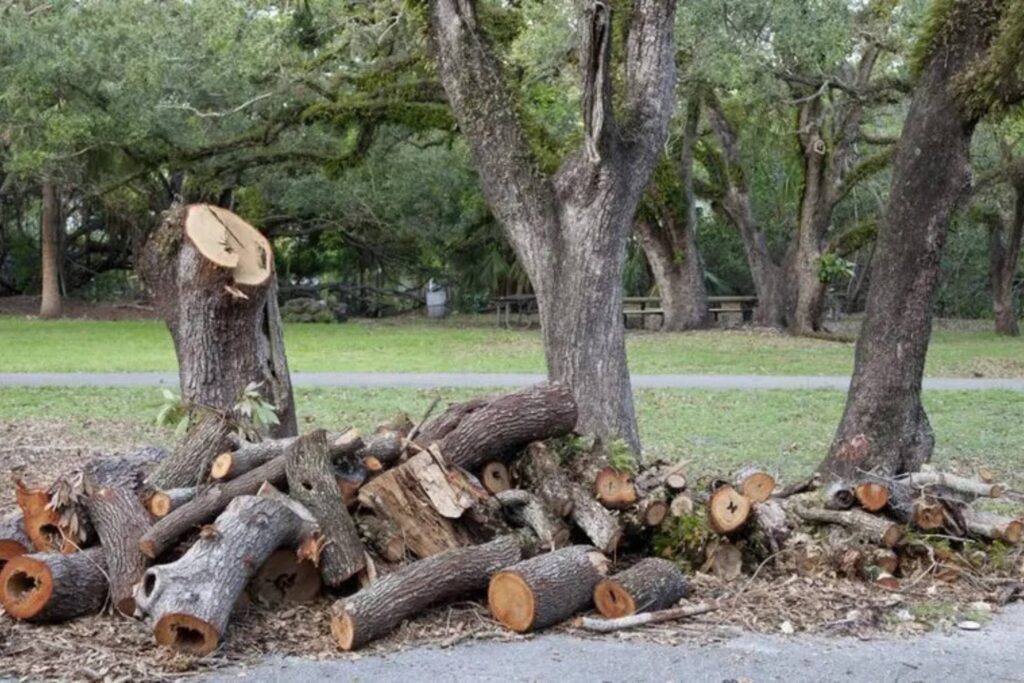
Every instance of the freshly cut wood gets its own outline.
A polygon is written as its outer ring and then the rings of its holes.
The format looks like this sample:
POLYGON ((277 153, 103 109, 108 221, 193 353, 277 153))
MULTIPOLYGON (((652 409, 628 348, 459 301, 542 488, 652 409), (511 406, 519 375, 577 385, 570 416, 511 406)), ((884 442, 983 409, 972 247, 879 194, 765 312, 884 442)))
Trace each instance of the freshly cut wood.
POLYGON ((499 461, 490 461, 483 466, 481 473, 481 480, 484 487, 492 494, 494 494, 511 489, 511 484, 508 467, 503 463, 499 461))
POLYGON ((150 514, 159 519, 165 517, 178 508, 192 500, 195 496, 197 491, 197 487, 188 487, 159 491, 155 491, 146 498, 145 505, 150 514))
POLYGON ((710 528, 717 533, 726 534, 734 532, 742 528, 748 521, 751 510, 751 500, 739 493, 731 485, 725 485, 716 489, 711 495, 708 502, 708 520, 710 528))
POLYGON ((573 497, 570 485, 555 456, 547 446, 539 441, 529 444, 526 455, 517 462, 517 469, 521 487, 532 491, 539 496, 551 512, 560 517, 567 517, 573 509, 573 497))
POLYGON ((450 404, 446 411, 420 429, 419 434, 414 438, 417 442, 426 446, 439 442, 450 433, 455 430, 464 418, 487 405, 490 399, 486 398, 475 398, 464 402, 450 404))
POLYGON ((26 488, 21 480, 15 480, 15 497, 22 514, 23 530, 31 541, 34 550, 42 552, 56 552, 71 553, 77 551, 77 544, 63 534, 60 525, 60 515, 50 507, 50 495, 46 490, 26 488))
POLYGON ((673 497, 669 509, 671 516, 676 518, 692 514, 694 509, 694 503, 692 499, 688 494, 680 493, 673 497))
POLYGON ((331 630, 339 648, 347 651, 358 648, 392 630, 404 620, 433 605, 467 597, 484 589, 495 572, 518 562, 521 556, 520 540, 513 536, 505 536, 481 545, 447 550, 428 558, 413 562, 381 578, 375 583, 352 596, 339 601, 333 606, 331 630))
POLYGON ((212 461, 221 453, 229 449, 233 442, 232 436, 234 428, 230 420, 221 414, 211 413, 202 417, 200 421, 191 428, 182 441, 173 451, 170 456, 164 459, 148 477, 147 484, 154 489, 163 490, 196 486, 207 479, 212 461))
POLYGON ((632 482, 632 478, 629 472, 621 471, 611 467, 603 467, 596 474, 594 478, 595 497, 606 507, 614 509, 623 509, 637 502, 637 492, 632 482))
POLYGON ((495 496, 510 517, 521 525, 529 527, 537 536, 543 546, 550 550, 554 550, 568 544, 570 539, 570 529, 562 520, 548 511, 539 497, 530 492, 519 489, 511 489, 499 492, 495 496))
POLYGON ((719 578, 725 581, 734 581, 742 574, 743 555, 739 548, 733 544, 726 541, 712 541, 705 550, 705 562, 702 568, 703 571, 710 571, 719 578))
POLYGON ((594 589, 594 603, 603 616, 611 619, 630 615, 635 613, 661 610, 673 606, 688 595, 688 588, 686 579, 675 563, 659 558, 645 558, 629 569, 600 581, 594 589))
POLYGON ((888 486, 880 482, 874 481, 866 481, 860 483, 854 488, 854 492, 856 499, 862 508, 870 512, 877 512, 881 510, 888 504, 890 495, 888 486))
POLYGON ((15 557, 29 553, 32 549, 32 543, 25 532, 21 513, 15 513, 0 519, 0 571, 4 567, 7 561, 15 557))
POLYGON ((526 632, 543 628, 564 620, 593 604, 593 589, 607 572, 607 558, 591 546, 571 546, 525 560, 493 575, 488 588, 488 606, 493 617, 509 629, 519 632, 526 632))
POLYGON ((505 457, 532 442, 564 435, 576 428, 577 407, 570 388, 560 382, 544 382, 491 400, 484 406, 464 416, 456 427, 439 441, 441 451, 453 464, 475 471, 489 460, 505 457))
POLYGON ((991 513, 978 512, 968 508, 963 508, 962 513, 967 531, 973 535, 992 540, 999 540, 1014 545, 1019 544, 1024 536, 1024 522, 1018 519, 991 513))
POLYGON ((367 481, 367 473, 361 472, 336 477, 337 484, 343 500, 346 506, 350 511, 354 508, 358 506, 358 496, 360 488, 367 481))
POLYGON ((735 478, 736 489, 754 503, 761 503, 768 499, 774 491, 776 483, 775 477, 765 471, 755 467, 749 467, 740 471, 735 478))
POLYGON ((833 524, 837 524, 863 536, 871 542, 891 548, 897 545, 903 536, 904 532, 901 526, 883 517, 874 515, 861 510, 832 510, 809 508, 797 502, 791 508, 797 516, 806 521, 833 524))
POLYGON ((934 530, 943 528, 946 523, 946 513, 945 508, 942 502, 938 500, 923 497, 915 501, 913 511, 913 522, 916 527, 923 530, 934 530))
POLYGON ((191 501, 183 505, 155 523, 140 539, 140 549, 147 557, 154 559, 169 548, 181 537, 192 529, 213 519, 231 503, 236 497, 255 494, 264 482, 279 486, 285 481, 285 458, 281 456, 235 479, 205 489, 191 501))
POLYGON ((756 529, 768 551, 773 554, 780 552, 790 535, 790 529, 784 508, 778 501, 770 499, 762 502, 753 504, 753 515, 756 529))
POLYGON ((286 475, 291 497, 306 506, 317 521, 326 541, 320 559, 319 568, 325 584, 336 588, 363 569, 365 552, 354 522, 348 512, 332 468, 328 448, 327 436, 325 430, 317 430, 300 437, 291 445, 286 453, 286 475))
POLYGON ((918 472, 909 474, 907 478, 912 486, 919 488, 937 487, 948 490, 973 496, 997 498, 1002 496, 1006 489, 1005 485, 998 483, 988 483, 941 472, 918 472))
POLYGON ((371 435, 364 439, 364 446, 356 455, 365 461, 371 458, 380 465, 380 469, 386 469, 396 464, 404 452, 404 439, 398 431, 388 430, 371 435))
POLYGON ((215 650, 224 632, 234 605, 252 577, 277 548, 296 545, 297 540, 308 535, 307 522, 285 505, 271 497, 246 495, 234 499, 212 525, 205 527, 198 541, 179 559, 172 563, 150 567, 137 588, 135 598, 138 611, 152 622, 157 643, 177 650, 203 655, 215 650))
POLYGON ((876 566, 884 572, 891 575, 895 574, 899 566, 899 557, 896 552, 888 548, 874 548, 867 552, 863 563, 868 566, 876 566))
POLYGON ((580 626, 586 630, 601 633, 608 633, 649 624, 659 623, 696 616, 716 610, 716 605, 683 606, 652 612, 646 612, 613 619, 600 619, 589 617, 583 617, 580 621, 580 626))
POLYGON ((148 565, 148 560, 139 549, 139 539, 151 525, 151 518, 136 495, 124 487, 104 487, 94 490, 87 500, 86 505, 106 555, 106 562, 110 596, 115 610, 124 616, 133 616, 135 611, 134 596, 134 585, 140 581, 148 565))
POLYGON ((584 533, 591 542, 603 553, 611 554, 617 549, 622 540, 623 534, 623 528, 618 519, 581 487, 575 484, 570 484, 573 505, 571 515, 572 520, 584 533))
POLYGON ((266 608, 273 608, 310 602, 319 595, 322 587, 320 572, 311 560, 299 560, 294 550, 280 549, 272 553, 249 583, 247 589, 248 597, 255 603, 266 608))
POLYGON ((663 497, 656 495, 651 495, 640 501, 636 507, 637 516, 642 526, 653 528, 658 526, 668 517, 669 511, 669 506, 663 497))
POLYGON ((43 553, 18 556, 9 560, 0 574, 0 601, 8 615, 16 619, 37 622, 59 622, 98 612, 106 601, 108 589, 106 574, 105 551, 100 548, 90 548, 80 552, 67 555, 43 553))
POLYGON ((826 488, 823 495, 824 503, 824 507, 829 510, 847 510, 853 508, 856 502, 856 497, 853 487, 847 483, 837 481, 829 484, 826 488))
MULTIPOLYGON (((236 450, 223 452, 215 458, 211 464, 210 479, 221 481, 235 478, 284 454, 298 437, 285 437, 274 439, 267 439, 257 442, 242 442, 236 450)), ((355 454, 363 448, 363 442, 357 429, 350 429, 341 433, 328 433, 329 453, 334 462, 340 466, 350 465, 342 469, 351 469, 350 462, 355 460, 355 454)))

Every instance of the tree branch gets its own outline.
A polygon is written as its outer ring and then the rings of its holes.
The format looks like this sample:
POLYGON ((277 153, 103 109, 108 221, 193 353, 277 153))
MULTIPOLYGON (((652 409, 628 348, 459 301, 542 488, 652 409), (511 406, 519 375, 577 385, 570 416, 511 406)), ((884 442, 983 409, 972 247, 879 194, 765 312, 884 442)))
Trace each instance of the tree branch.
POLYGON ((595 0, 585 9, 583 35, 580 51, 580 60, 583 79, 582 88, 582 108, 586 153, 589 160, 594 163, 600 161, 602 149, 615 126, 611 108, 610 56, 611 50, 611 22, 609 8, 600 0, 595 0))

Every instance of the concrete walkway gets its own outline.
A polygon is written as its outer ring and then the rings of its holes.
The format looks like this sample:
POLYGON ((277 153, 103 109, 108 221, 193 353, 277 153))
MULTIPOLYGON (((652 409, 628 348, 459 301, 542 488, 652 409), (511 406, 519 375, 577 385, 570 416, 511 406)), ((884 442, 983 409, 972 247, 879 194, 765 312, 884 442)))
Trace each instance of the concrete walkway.
POLYGON ((431 647, 416 648, 388 656, 368 656, 355 660, 313 661, 289 658, 271 658, 257 667, 228 670, 203 679, 215 681, 269 681, 292 683, 333 680, 386 682, 553 681, 564 683, 599 681, 675 681, 721 683, 725 681, 783 682, 787 683, 849 681, 908 683, 1024 681, 1021 646, 1024 641, 1024 606, 1012 606, 980 630, 933 633, 910 639, 865 641, 851 638, 745 635, 717 644, 669 646, 640 641, 626 642, 613 637, 597 640, 547 634, 520 643, 469 642, 444 650, 431 647))
MULTIPOLYGON (((536 374, 442 373, 291 373, 295 387, 408 388, 427 389, 431 388, 518 387, 542 381, 544 376, 536 374)), ((850 377, 840 376, 717 375, 634 375, 632 379, 634 388, 702 389, 723 390, 792 390, 825 389, 847 391, 850 377)), ((0 386, 69 387, 124 387, 177 386, 177 373, 0 373, 0 386)), ((950 378, 925 378, 924 389, 946 391, 1006 390, 1024 392, 1024 379, 950 378)))

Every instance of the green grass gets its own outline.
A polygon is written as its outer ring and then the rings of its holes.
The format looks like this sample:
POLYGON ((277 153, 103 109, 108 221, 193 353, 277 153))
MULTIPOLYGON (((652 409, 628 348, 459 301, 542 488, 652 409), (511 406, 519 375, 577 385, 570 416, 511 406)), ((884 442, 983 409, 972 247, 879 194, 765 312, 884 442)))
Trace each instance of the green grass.
MULTIPOLYGON (((540 336, 537 330, 507 330, 485 325, 466 326, 453 322, 434 324, 421 321, 359 321, 338 325, 293 324, 286 327, 286 345, 292 371, 439 372, 543 372, 544 363, 540 336)), ((163 324, 153 321, 108 321, 65 320, 49 322, 5 316, 0 318, 0 372, 74 372, 172 371, 176 368, 172 345, 163 324)), ((627 336, 631 370, 639 374, 671 374, 675 373, 848 375, 852 367, 853 345, 746 330, 666 334, 632 332, 627 336)), ((984 331, 936 331, 930 350, 927 371, 930 376, 1024 377, 1024 339, 1006 339, 984 331)))
MULTIPOLYGON (((805 474, 822 459, 840 417, 845 393, 832 391, 706 391, 642 390, 636 394, 639 422, 647 455, 687 461, 693 474, 726 473, 753 462, 776 469, 787 479, 805 474)), ((152 425, 161 397, 157 389, 42 389, 10 388, 0 391, 0 432, 30 425, 62 424, 62 438, 86 448, 125 447, 148 442, 171 442, 172 432, 152 425)), ((1024 434, 1024 395, 1013 392, 987 391, 983 392, 936 392, 925 395, 925 403, 937 435, 936 463, 967 467, 983 463, 1010 474, 1018 470, 1024 434)), ((397 389, 364 390, 301 389, 296 394, 302 431, 318 426, 338 428, 352 426, 368 429, 403 409, 417 418, 435 396, 454 401, 480 392, 469 390, 425 391, 397 389)))

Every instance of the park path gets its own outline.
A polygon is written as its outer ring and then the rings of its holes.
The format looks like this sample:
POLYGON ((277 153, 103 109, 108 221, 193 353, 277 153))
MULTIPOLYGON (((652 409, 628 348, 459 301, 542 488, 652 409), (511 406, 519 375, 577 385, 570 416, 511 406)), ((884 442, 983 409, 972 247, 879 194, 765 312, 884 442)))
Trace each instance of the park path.
MULTIPOLYGON (((354 388, 410 388, 423 389, 440 388, 519 387, 542 381, 544 376, 537 374, 461 373, 310 373, 296 372, 291 375, 295 387, 354 388)), ((840 376, 722 375, 698 374, 677 375, 633 375, 632 380, 634 388, 737 390, 797 390, 824 389, 847 391, 850 377, 840 376)), ((176 373, 133 372, 129 373, 0 373, 0 386, 63 387, 126 387, 177 386, 178 378, 176 373)), ((953 391, 1002 390, 1024 392, 1024 379, 968 378, 925 378, 924 390, 953 391)))

